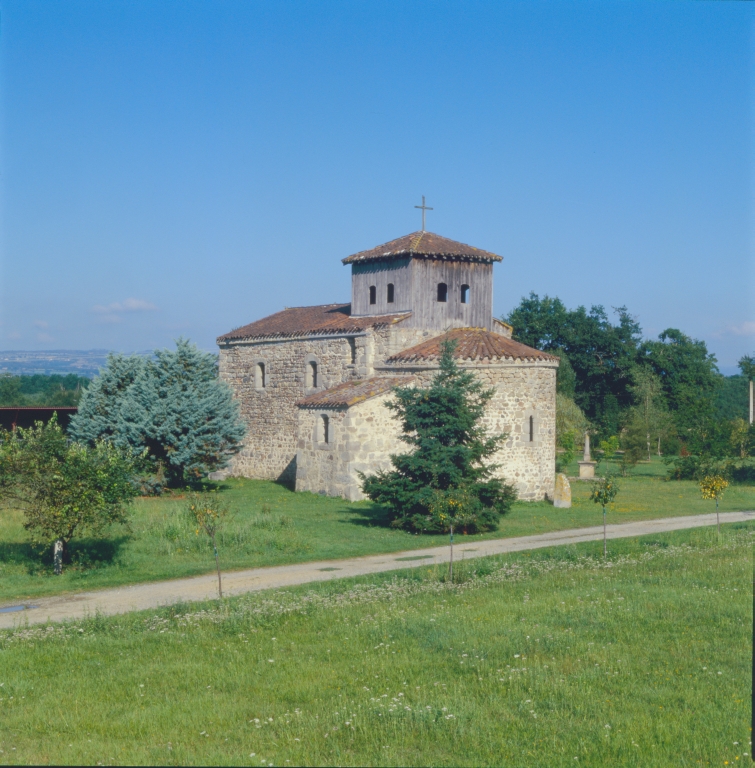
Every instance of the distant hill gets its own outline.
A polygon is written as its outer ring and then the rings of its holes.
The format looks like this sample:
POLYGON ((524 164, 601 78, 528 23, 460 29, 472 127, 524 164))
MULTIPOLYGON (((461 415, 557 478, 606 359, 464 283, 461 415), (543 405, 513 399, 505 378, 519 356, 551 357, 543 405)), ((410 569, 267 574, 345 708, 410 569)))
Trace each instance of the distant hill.
POLYGON ((55 351, 0 351, 0 374, 9 373, 14 375, 55 374, 65 375, 72 374, 89 378, 93 378, 105 363, 109 350, 57 350, 55 351))

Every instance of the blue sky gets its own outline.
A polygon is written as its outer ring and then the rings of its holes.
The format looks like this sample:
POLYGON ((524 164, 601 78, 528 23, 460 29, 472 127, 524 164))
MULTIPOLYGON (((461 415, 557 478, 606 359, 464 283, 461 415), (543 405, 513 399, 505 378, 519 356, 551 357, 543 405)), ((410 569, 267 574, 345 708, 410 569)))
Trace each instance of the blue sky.
POLYGON ((627 306, 651 337, 672 326, 706 342, 729 374, 742 354, 755 352, 755 261, 753 257, 753 3, 528 2, 189 2, 48 2, 0 2, 0 146, 2 213, 0 276, 0 349, 108 349, 131 351, 169 345, 181 334, 212 350, 217 335, 288 306, 349 301, 350 277, 340 258, 418 229, 420 196, 428 196, 428 229, 503 255, 495 275, 495 314, 508 313, 529 291, 558 296, 568 305, 627 306))

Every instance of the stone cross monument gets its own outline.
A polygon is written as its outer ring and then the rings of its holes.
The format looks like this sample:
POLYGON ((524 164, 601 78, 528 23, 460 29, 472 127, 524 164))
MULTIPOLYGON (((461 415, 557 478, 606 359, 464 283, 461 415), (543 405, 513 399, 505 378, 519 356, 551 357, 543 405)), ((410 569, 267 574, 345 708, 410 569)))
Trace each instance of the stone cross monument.
POLYGON ((590 440, 589 433, 585 432, 583 460, 578 462, 579 468, 579 475, 580 479, 592 479, 595 475, 595 467, 597 462, 591 461, 590 446, 590 440))

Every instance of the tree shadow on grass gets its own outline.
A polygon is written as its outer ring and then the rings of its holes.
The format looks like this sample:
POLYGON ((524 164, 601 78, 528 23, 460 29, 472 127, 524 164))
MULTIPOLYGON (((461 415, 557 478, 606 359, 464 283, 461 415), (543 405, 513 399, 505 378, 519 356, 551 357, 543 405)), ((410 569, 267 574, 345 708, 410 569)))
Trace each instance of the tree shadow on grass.
MULTIPOLYGON (((127 535, 104 539, 84 538, 69 542, 64 570, 88 571, 117 564, 122 547, 131 538, 127 535)), ((0 561, 25 567, 29 575, 38 575, 53 571, 53 552, 52 545, 38 545, 28 542, 0 542, 0 561)))
POLYGON ((344 515, 343 520, 351 524, 366 527, 375 527, 390 528, 390 524, 393 519, 389 508, 374 504, 364 505, 366 506, 354 507, 348 507, 341 510, 344 515))

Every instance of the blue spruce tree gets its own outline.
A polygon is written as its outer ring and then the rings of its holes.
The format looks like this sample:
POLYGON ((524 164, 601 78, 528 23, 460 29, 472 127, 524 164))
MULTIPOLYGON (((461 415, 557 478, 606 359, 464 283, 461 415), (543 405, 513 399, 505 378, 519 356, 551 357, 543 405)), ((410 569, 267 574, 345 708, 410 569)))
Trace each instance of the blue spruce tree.
POLYGON ((129 444, 119 432, 119 411, 130 388, 146 365, 146 358, 138 356, 126 356, 119 354, 110 354, 105 365, 84 392, 79 403, 77 414, 72 418, 69 427, 69 433, 75 441, 92 447, 98 439, 108 439, 123 447, 129 444))
POLYGON ((86 436, 87 442, 100 436, 109 438, 119 445, 127 445, 137 454, 147 449, 149 458, 164 468, 168 484, 174 487, 196 482, 209 472, 226 466, 231 456, 239 451, 245 430, 239 414, 238 404, 233 400, 230 389, 217 378, 216 357, 202 351, 185 339, 179 339, 175 350, 157 350, 154 360, 144 360, 132 381, 115 399, 113 411, 115 415, 109 421, 97 413, 86 428, 77 416, 76 435, 86 436), (110 432, 96 434, 99 428, 110 428, 110 432))

